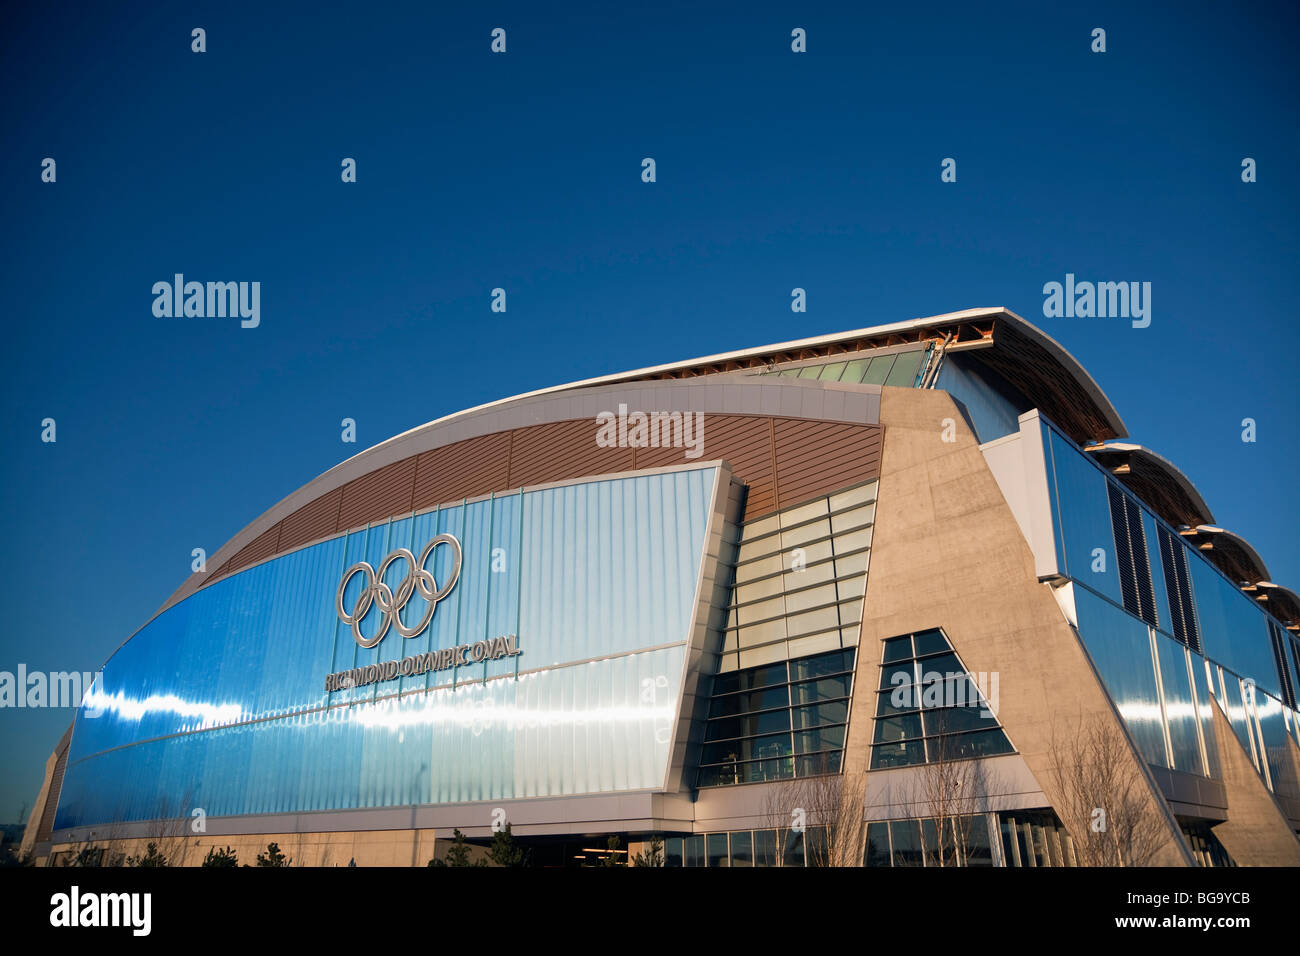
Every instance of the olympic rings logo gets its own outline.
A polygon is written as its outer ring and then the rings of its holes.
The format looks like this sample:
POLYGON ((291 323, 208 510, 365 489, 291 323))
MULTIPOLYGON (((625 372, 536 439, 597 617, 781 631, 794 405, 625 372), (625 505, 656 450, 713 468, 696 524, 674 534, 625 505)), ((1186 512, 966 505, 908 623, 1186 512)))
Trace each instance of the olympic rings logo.
POLYGON ((462 549, 459 541, 451 534, 444 533, 438 535, 425 545, 418 558, 408 548, 399 548, 387 555, 377 570, 364 561, 351 566, 342 577, 336 596, 336 609, 339 620, 351 626, 354 639, 362 648, 374 647, 383 639, 390 625, 405 638, 413 638, 422 632, 430 623, 438 602, 447 596, 458 581, 462 563, 462 549), (440 587, 425 566, 436 547, 441 544, 449 546, 454 554, 454 563, 449 579, 440 587), (410 627, 402 620, 401 612, 416 591, 429 603, 418 625, 410 627), (344 594, 350 579, 357 574, 365 575, 366 583, 349 615, 343 607, 344 594), (362 634, 359 626, 374 604, 384 616, 383 623, 375 637, 367 640, 362 634), (400 559, 407 563, 408 572, 395 590, 385 584, 384 577, 391 564, 400 559))

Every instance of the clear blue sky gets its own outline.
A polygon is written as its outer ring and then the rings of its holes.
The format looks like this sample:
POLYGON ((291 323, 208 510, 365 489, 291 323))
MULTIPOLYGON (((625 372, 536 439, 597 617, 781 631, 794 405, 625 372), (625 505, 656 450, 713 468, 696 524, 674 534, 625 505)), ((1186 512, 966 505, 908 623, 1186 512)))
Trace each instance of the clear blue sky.
MULTIPOLYGON (((902 12, 800 4, 599 4, 549 14, 535 5, 311 4, 276 12, 259 3, 80 9, 59 2, 7 8, 0 31, 0 83, 7 105, 0 173, 4 284, 3 571, 11 608, 0 639, 0 669, 94 670, 188 575, 191 548, 213 551, 274 502, 357 450, 452 411, 532 389, 649 364, 976 306, 1006 305, 1042 327, 1081 360, 1120 410, 1133 436, 1184 468, 1225 526, 1253 542, 1278 582, 1300 589, 1300 551, 1294 523, 1300 436, 1295 395, 1297 234, 1296 23, 1293 5, 1091 4, 1068 10, 1041 4, 902 4, 902 12), (1117 319, 1043 319, 1041 286, 1070 272, 1082 279, 1151 281, 1154 321, 1143 331, 1117 319), (155 319, 151 286, 179 271, 191 279, 261 281, 261 328, 243 331, 233 319, 155 319), (508 313, 489 312, 490 289, 508 290, 508 313), (358 183, 340 183, 341 158, 357 158, 358 183), (807 314, 790 313, 790 289, 808 290, 807 314), (342 418, 358 421, 358 445, 340 443, 342 418), (508 30, 508 53, 491 55, 489 32, 508 30), (942 158, 958 160, 958 183, 940 183, 942 158), (194 26, 206 28, 208 53, 189 52, 194 26), (790 52, 792 28, 807 29, 808 53, 790 52), (1090 53, 1091 29, 1107 29, 1107 53, 1090 53), (1242 418, 1258 420, 1258 443, 1240 441, 1242 418), (57 419, 57 444, 39 441, 44 417, 57 419), (1240 162, 1258 160, 1258 183, 1241 183, 1240 162), (44 157, 57 159, 57 183, 39 181, 44 157), (657 159, 657 183, 639 180, 645 156, 657 159)), ((35 800, 43 765, 72 712, 0 710, 0 822, 35 800)))

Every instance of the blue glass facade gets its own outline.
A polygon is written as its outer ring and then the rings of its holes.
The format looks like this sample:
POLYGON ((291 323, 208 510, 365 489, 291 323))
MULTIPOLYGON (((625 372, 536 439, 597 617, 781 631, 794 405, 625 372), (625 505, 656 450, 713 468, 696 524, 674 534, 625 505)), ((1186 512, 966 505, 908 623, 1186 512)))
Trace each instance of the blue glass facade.
POLYGON ((1079 635, 1145 758, 1152 764, 1211 777, 1219 772, 1208 693, 1219 698, 1244 748, 1253 752, 1249 715, 1237 678, 1254 680, 1259 733, 1278 741, 1277 752, 1287 732, 1279 690, 1279 679, 1269 642, 1268 615, 1194 548, 1188 547, 1174 530, 1138 501, 1155 606, 1155 627, 1126 610, 1107 489, 1113 479, 1066 437, 1044 422, 1042 427, 1058 567, 1073 582, 1079 635), (1191 583, 1192 599, 1204 656, 1175 639, 1157 531, 1162 527, 1170 530, 1176 547, 1183 549, 1191 583), (1207 684, 1205 661, 1224 669, 1224 687, 1207 684))
MULTIPOLYGON (((664 785, 700 571, 719 471, 709 466, 530 490, 387 521, 302 548, 219 580, 159 615, 113 655, 89 704, 103 713, 78 712, 55 828, 169 816, 191 806, 219 815, 376 807, 660 788, 664 785), (423 632, 407 640, 391 628, 375 647, 362 648, 335 611, 336 589, 346 570, 360 560, 377 567, 397 547, 419 550, 440 532, 456 535, 464 554, 460 575, 423 632), (326 692, 325 675, 514 634, 521 654, 326 692)), ((439 547, 427 562, 436 581, 450 580, 452 549, 439 547)), ((417 592, 401 614, 408 623, 420 620, 427 605, 417 592)), ((361 573, 349 580, 342 605, 352 609, 365 582, 361 573)), ((396 560, 383 579, 395 589, 407 568, 396 560)), ((365 638, 376 636, 380 614, 374 612, 360 624, 365 638)))
POLYGON ((1034 406, 990 369, 978 361, 958 353, 945 356, 935 386, 948 392, 965 406, 970 416, 978 441, 982 443, 1019 432, 1018 416, 1034 406))

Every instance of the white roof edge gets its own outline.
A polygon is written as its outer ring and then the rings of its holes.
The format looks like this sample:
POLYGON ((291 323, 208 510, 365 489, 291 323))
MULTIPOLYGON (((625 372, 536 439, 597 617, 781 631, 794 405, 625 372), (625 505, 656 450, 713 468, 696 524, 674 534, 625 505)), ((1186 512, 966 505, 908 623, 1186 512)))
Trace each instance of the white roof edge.
MULTIPOLYGON (((1202 495, 1188 476, 1170 460, 1143 445, 1129 442, 1108 441, 1084 447, 1084 452, 1093 453, 1105 451, 1119 451, 1135 453, 1153 460, 1158 465, 1188 492, 1190 496, 1210 522, 1215 520, 1212 511, 1202 495)), ((1211 527, 1207 524, 1203 527, 1211 527)))
POLYGON ((1236 544, 1247 553, 1247 557, 1255 563, 1264 572, 1265 578, 1269 577, 1268 567, 1252 544, 1242 536, 1222 527, 1213 525, 1199 525, 1194 530, 1210 535, 1222 535, 1236 544))
POLYGON ((596 377, 530 391, 458 411, 416 426, 357 453, 341 464, 363 456, 424 428, 449 422, 461 417, 522 400, 573 389, 607 385, 706 364, 749 358, 769 352, 821 346, 848 339, 920 329, 945 323, 983 317, 1008 319, 1016 324, 1032 338, 1040 340, 1062 363, 1069 366, 1122 437, 1128 433, 1117 411, 1089 373, 1066 349, 1040 329, 1004 306, 970 309, 770 344, 736 350, 596 377))

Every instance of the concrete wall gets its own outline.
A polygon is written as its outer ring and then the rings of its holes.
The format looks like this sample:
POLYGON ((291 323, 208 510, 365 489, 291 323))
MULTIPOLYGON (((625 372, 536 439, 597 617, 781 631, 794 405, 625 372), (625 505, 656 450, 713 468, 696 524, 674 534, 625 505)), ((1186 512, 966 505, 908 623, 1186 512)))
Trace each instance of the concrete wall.
MULTIPOLYGON (((968 671, 999 673, 998 719, 1049 803, 1057 802, 1053 772, 1053 719, 1101 720, 1121 729, 1123 725, 1083 649, 1046 584, 1039 583, 1034 555, 974 436, 951 397, 942 392, 884 388, 880 420, 886 431, 873 546, 845 764, 847 773, 865 772, 869 755, 882 639, 932 627, 943 627, 968 671), (956 441, 943 441, 946 425, 956 441)), ((1169 839, 1156 865, 1191 865, 1195 861, 1144 762, 1130 745, 1131 768, 1146 781, 1151 809, 1165 820, 1169 839)))
POLYGON ((1214 827, 1215 835, 1236 863, 1243 866, 1300 866, 1300 846, 1273 794, 1268 791, 1253 762, 1234 732, 1217 698, 1212 698, 1213 723, 1223 781, 1227 790, 1228 820, 1214 827))

